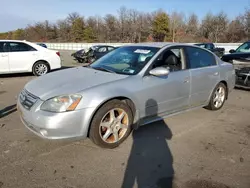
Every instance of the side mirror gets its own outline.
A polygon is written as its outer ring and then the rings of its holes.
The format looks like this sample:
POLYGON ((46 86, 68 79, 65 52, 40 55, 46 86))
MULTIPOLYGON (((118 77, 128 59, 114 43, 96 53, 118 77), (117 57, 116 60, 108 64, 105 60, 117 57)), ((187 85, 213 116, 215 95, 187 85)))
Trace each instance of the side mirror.
POLYGON ((234 53, 237 52, 233 49, 232 49, 228 52, 230 53, 234 53))
POLYGON ((162 67, 158 67, 156 68, 155 68, 149 71, 149 74, 155 76, 159 77, 162 76, 166 76, 170 73, 169 69, 162 67))

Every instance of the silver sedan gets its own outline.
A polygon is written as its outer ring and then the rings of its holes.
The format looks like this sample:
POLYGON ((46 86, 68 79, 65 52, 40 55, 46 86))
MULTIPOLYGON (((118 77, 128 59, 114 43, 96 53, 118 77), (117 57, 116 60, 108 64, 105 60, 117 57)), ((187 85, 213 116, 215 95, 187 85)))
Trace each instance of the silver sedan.
POLYGON ((193 45, 168 43, 145 43, 123 46, 109 53, 87 67, 78 67, 54 72, 37 78, 27 83, 18 96, 18 107, 22 121, 28 129, 42 138, 53 139, 80 138, 85 138, 89 137, 93 142, 101 147, 110 148, 116 147, 124 141, 129 135, 133 129, 137 129, 139 126, 147 124, 177 113, 183 112, 200 107, 204 107, 211 110, 218 110, 222 107, 230 92, 234 88, 235 82, 235 73, 232 65, 222 61, 214 54, 207 50, 193 45))

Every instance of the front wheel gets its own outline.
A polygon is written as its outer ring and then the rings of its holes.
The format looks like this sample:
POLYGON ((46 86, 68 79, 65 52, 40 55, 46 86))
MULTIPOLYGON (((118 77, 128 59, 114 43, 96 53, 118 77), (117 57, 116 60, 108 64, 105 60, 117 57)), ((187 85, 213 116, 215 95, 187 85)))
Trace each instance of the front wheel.
POLYGON ((103 148, 114 148, 118 146, 128 137, 131 132, 133 120, 133 117, 131 109, 123 102, 119 100, 112 100, 103 105, 96 113, 93 118, 90 129, 89 135, 91 140, 97 145, 103 148))
POLYGON ((35 63, 33 67, 33 71, 32 69, 34 75, 37 76, 41 76, 47 74, 49 72, 49 68, 48 64, 42 61, 39 61, 35 63))
POLYGON ((209 105, 205 107, 207 108, 207 109, 215 111, 221 109, 223 106, 225 102, 227 94, 227 89, 225 85, 226 84, 220 83, 215 87, 215 88, 210 99, 209 105))

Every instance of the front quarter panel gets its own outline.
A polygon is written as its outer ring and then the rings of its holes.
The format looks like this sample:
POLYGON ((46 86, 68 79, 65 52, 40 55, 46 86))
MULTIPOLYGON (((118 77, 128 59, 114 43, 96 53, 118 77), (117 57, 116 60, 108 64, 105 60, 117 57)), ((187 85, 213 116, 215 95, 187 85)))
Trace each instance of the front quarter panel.
POLYGON ((137 95, 136 96, 137 91, 135 90, 140 89, 135 86, 139 85, 140 80, 141 80, 139 76, 132 76, 135 78, 129 78, 122 80, 100 85, 83 91, 79 93, 83 96, 81 101, 77 107, 77 109, 92 108, 99 109, 100 106, 106 102, 112 99, 122 97, 130 99, 134 104, 137 111, 140 107, 140 103, 141 103, 137 95))

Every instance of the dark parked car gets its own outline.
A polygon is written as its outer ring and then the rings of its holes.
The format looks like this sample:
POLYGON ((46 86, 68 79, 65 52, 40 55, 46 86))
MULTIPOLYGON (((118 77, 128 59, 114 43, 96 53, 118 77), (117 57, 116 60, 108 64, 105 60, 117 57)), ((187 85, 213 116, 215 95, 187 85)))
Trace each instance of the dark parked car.
POLYGON ((82 57, 84 57, 86 52, 84 51, 86 50, 82 49, 80 50, 79 50, 71 54, 71 56, 75 58, 75 61, 76 59, 79 63, 83 63, 84 58, 82 57))
POLYGON ((236 74, 236 87, 250 88, 250 41, 248 41, 239 46, 236 50, 229 50, 230 54, 223 55, 221 59, 226 62, 232 63, 234 66, 236 74))
POLYGON ((45 48, 47 48, 47 45, 43 43, 38 43, 36 44, 45 48))
POLYGON ((79 50, 77 57, 76 57, 72 54, 79 63, 92 63, 96 60, 113 50, 117 48, 116 47, 107 45, 96 45, 92 46, 85 52, 82 51, 81 53, 79 50))
POLYGON ((194 44, 197 46, 208 49, 209 50, 216 54, 218 57, 222 57, 223 56, 225 52, 225 48, 216 48, 214 44, 212 43, 197 43, 199 44, 194 44))

